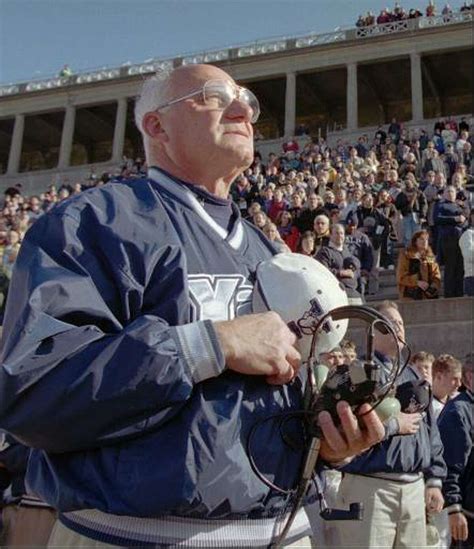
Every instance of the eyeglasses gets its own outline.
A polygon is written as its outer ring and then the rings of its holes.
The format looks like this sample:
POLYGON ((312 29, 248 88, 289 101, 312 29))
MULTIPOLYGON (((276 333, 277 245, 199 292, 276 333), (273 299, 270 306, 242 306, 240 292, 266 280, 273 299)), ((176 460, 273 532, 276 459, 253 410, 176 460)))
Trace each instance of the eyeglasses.
POLYGON ((197 90, 186 95, 157 106, 156 111, 201 94, 205 105, 219 109, 224 110, 234 101, 237 100, 246 105, 250 108, 252 114, 250 120, 252 124, 256 123, 260 114, 260 106, 258 100, 254 94, 246 88, 235 85, 232 82, 224 80, 208 80, 201 89, 197 90))

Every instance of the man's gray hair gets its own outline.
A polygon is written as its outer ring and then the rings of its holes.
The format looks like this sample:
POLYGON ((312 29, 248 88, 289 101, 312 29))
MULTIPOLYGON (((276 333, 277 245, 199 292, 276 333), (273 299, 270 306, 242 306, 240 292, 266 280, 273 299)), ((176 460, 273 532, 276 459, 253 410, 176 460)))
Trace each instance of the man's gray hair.
POLYGON ((155 111, 159 106, 168 100, 168 95, 170 80, 173 70, 167 69, 158 72, 153 76, 145 80, 142 86, 140 94, 136 99, 135 106, 135 122, 137 127, 142 134, 145 135, 142 125, 144 117, 146 113, 155 111))
POLYGON ((314 222, 315 221, 319 219, 323 219, 328 222, 329 225, 330 221, 329 217, 325 214, 319 214, 314 218, 314 222))
POLYGON ((393 309, 399 312, 400 312, 398 305, 395 301, 389 300, 385 300, 375 306, 375 310, 379 312, 382 312, 389 309, 393 309))
POLYGON ((332 225, 331 230, 331 234, 336 230, 334 229, 338 228, 342 229, 345 234, 346 229, 345 225, 341 223, 336 223, 332 225))

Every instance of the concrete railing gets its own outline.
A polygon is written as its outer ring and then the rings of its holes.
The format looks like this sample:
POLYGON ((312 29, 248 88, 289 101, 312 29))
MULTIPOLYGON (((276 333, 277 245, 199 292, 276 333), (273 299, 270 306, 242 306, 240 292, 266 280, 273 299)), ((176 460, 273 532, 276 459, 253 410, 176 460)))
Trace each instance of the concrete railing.
MULTIPOLYGON (((405 322, 407 342, 413 352, 428 351, 436 355, 443 353, 448 353, 460 358, 474 350, 474 298, 463 297, 465 298, 442 298, 437 300, 415 301, 398 301, 401 314, 405 322)), ((358 344, 359 348, 363 353, 365 327, 360 323, 352 321, 347 336, 358 344)))
MULTIPOLYGON (((344 129, 338 130, 328 131, 326 139, 330 146, 334 146, 337 142, 339 140, 350 143, 356 143, 358 138, 363 134, 367 134, 370 138, 374 136, 379 126, 366 126, 351 130, 344 129)), ((440 120, 448 118, 446 115, 429 119, 426 118, 420 121, 410 121, 402 122, 403 128, 411 131, 425 129, 429 135, 433 134, 434 124, 440 120)), ((473 121, 473 113, 466 113, 449 117, 459 123, 463 117, 471 125, 473 121)), ((382 125, 385 129, 389 125, 386 123, 382 125)))

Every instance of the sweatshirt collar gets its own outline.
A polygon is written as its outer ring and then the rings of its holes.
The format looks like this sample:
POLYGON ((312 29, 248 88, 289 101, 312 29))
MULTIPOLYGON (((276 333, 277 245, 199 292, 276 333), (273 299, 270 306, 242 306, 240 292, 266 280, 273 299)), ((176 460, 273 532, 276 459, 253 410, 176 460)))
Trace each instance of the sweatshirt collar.
MULTIPOLYGON (((239 210, 233 202, 232 206, 234 217, 234 223, 232 228, 229 232, 222 227, 207 213, 197 197, 195 192, 189 188, 191 184, 184 182, 161 169, 157 167, 151 167, 148 172, 148 177, 175 198, 179 200, 195 212, 208 227, 222 239, 226 241, 233 249, 238 250, 242 244, 244 232, 239 210)), ((214 196, 199 188, 199 193, 205 192, 212 197, 214 196)), ((218 196, 213 198, 219 200, 218 196)))

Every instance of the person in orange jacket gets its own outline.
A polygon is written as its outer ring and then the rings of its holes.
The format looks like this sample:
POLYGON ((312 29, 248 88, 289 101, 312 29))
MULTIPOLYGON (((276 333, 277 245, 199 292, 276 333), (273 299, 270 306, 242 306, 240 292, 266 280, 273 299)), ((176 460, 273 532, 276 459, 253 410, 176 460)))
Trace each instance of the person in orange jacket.
POLYGON ((397 282, 401 299, 414 300, 431 299, 439 297, 439 292, 441 284, 441 276, 440 269, 435 256, 429 244, 429 233, 425 230, 420 230, 413 234, 410 244, 407 249, 401 252, 399 259, 397 273, 397 282))

